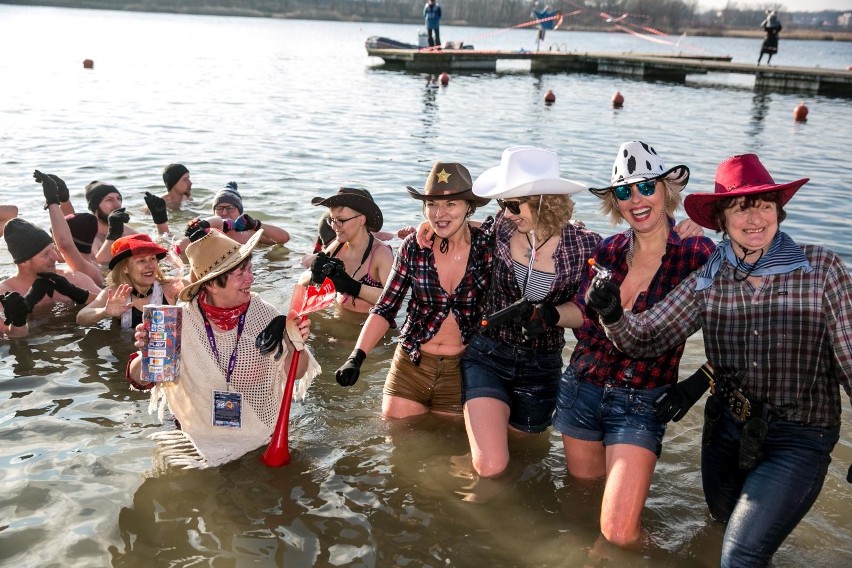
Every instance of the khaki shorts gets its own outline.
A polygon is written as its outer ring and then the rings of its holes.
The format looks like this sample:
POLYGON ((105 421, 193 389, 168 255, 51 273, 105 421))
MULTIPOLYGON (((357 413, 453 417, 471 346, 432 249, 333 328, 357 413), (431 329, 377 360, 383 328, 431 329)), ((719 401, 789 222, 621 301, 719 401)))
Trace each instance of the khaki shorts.
POLYGON ((405 351, 398 344, 384 387, 384 394, 414 401, 427 407, 433 411, 458 414, 462 414, 462 388, 460 366, 461 354, 450 356, 438 356, 421 352, 420 366, 414 365, 405 351))

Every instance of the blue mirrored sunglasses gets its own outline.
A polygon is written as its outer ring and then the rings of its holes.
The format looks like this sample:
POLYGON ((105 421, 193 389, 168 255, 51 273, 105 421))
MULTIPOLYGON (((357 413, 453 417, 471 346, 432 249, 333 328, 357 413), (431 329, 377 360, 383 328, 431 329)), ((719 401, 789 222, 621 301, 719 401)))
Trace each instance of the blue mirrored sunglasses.
POLYGON ((613 187, 613 192, 618 200, 625 201, 630 199, 632 194, 631 185, 635 185, 641 195, 648 197, 654 195, 656 188, 656 180, 648 180, 632 184, 628 184, 616 186, 613 187))

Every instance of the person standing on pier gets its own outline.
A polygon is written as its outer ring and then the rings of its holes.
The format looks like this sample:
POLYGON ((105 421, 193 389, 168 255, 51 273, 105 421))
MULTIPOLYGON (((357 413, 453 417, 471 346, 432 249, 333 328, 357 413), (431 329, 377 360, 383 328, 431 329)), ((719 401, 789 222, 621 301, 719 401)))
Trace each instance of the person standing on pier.
POLYGON ((440 34, 440 22, 442 14, 441 7, 436 0, 428 0, 424 7, 424 16, 428 37, 429 47, 441 47, 440 34))
POLYGON ((759 65, 764 54, 768 55, 767 64, 770 64, 772 56, 778 51, 778 37, 782 28, 779 18, 774 10, 766 10, 767 16, 761 25, 767 34, 763 42, 757 64, 759 65))

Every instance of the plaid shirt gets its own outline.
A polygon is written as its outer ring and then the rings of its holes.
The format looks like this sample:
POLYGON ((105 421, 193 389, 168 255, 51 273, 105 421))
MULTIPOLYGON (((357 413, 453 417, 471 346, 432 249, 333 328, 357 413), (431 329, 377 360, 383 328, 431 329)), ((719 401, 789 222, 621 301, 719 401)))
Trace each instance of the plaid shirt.
MULTIPOLYGON (((580 379, 599 386, 609 383, 623 388, 650 389, 677 382, 679 362, 685 346, 682 341, 656 357, 638 358, 631 357, 618 350, 606 336, 595 314, 591 310, 582 327, 573 331, 578 341, 573 351, 570 364, 580 379)), ((665 297, 682 280, 705 263, 715 248, 714 241, 705 237, 693 237, 682 240, 673 229, 673 221, 661 264, 646 290, 639 295, 632 308, 633 313, 643 312, 665 297)), ((613 274, 613 280, 620 285, 626 276, 628 269, 627 259, 630 241, 629 232, 625 231, 607 238, 598 245, 593 256, 600 265, 609 268, 613 274)), ((594 274, 590 266, 575 300, 581 310, 585 310, 585 292, 594 274)))
MULTIPOLYGON (((543 302, 559 305, 572 300, 578 289, 590 256, 601 238, 598 234, 569 223, 563 228, 553 256, 556 274, 550 290, 543 302)), ((496 243, 492 284, 483 312, 488 315, 504 308, 521 298, 521 290, 515 277, 510 248, 510 239, 516 228, 515 224, 500 215, 495 229, 496 243)), ((564 328, 558 327, 551 328, 529 341, 525 340, 521 324, 513 320, 498 326, 494 329, 486 328, 484 335, 506 344, 542 352, 561 351, 565 344, 564 328)))
POLYGON ((724 261, 711 286, 703 291, 696 291, 696 273, 692 274, 652 309, 642 314, 629 314, 608 328, 608 333, 620 348, 641 355, 653 355, 681 342, 702 327, 705 349, 717 379, 730 380, 751 398, 770 404, 783 419, 820 427, 836 426, 840 423, 841 411, 839 385, 852 397, 852 278, 838 255, 823 247, 804 245, 802 249, 814 269, 809 275, 798 269, 789 273, 762 277, 762 284, 755 290, 748 281, 735 282, 733 266, 724 261))
POLYGON ((451 295, 441 287, 432 249, 419 247, 415 233, 406 237, 396 255, 388 281, 381 296, 370 312, 384 317, 392 325, 409 288, 411 292, 406 319, 400 330, 402 346, 414 364, 420 364, 420 346, 433 338, 450 312, 454 314, 465 344, 480 324, 481 314, 479 303, 490 282, 493 257, 493 242, 491 236, 492 218, 488 218, 480 227, 471 227, 471 242, 465 274, 451 295))

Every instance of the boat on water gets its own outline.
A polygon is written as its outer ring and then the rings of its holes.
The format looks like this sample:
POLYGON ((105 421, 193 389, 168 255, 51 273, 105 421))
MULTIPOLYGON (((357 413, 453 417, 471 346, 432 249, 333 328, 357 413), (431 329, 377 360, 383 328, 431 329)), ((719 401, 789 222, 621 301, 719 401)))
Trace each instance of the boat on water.
POLYGON ((371 36, 365 42, 365 47, 369 53, 379 50, 415 50, 426 49, 430 51, 438 51, 443 49, 450 50, 457 50, 462 49, 471 50, 475 48, 471 45, 468 45, 463 42, 447 42, 442 46, 429 50, 428 40, 425 32, 418 33, 418 45, 403 42, 382 36, 371 36))

